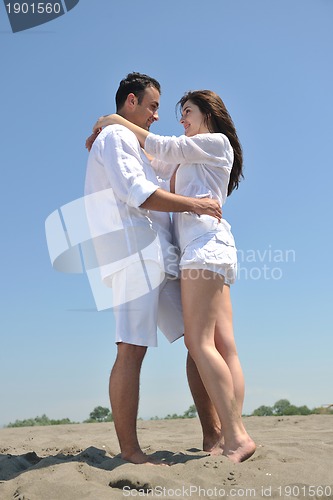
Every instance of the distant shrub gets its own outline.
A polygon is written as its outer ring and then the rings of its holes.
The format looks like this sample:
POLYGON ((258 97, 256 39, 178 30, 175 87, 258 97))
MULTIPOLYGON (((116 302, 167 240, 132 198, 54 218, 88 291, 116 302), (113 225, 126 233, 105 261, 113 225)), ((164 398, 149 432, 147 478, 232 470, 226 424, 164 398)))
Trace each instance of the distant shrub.
POLYGON ((100 406, 94 408, 94 410, 90 413, 89 418, 90 419, 85 420, 84 423, 113 422, 113 417, 111 412, 109 408, 100 406))
POLYGON ((254 416, 272 416, 273 414, 273 408, 268 406, 264 406, 264 405, 256 409, 252 414, 254 416))
POLYGON ((286 399, 281 399, 276 402, 272 407, 266 406, 261 406, 253 411, 252 416, 278 416, 299 415, 322 414, 333 414, 333 409, 327 408, 322 407, 311 410, 305 405, 298 407, 292 404, 286 399))

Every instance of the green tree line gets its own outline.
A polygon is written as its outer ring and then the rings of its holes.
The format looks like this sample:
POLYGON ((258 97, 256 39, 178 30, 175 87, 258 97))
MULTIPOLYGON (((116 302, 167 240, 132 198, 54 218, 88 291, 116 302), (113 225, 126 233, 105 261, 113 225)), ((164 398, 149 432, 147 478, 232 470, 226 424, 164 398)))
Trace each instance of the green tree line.
MULTIPOLYGON (((17 420, 13 423, 9 423, 6 427, 14 427, 37 426, 50 425, 71 424, 80 423, 78 422, 74 422, 67 418, 59 420, 54 420, 50 419, 45 415, 40 416, 42 417, 38 417, 22 420, 17 420)), ((83 423, 92 423, 109 422, 113 422, 113 417, 111 412, 109 408, 100 406, 96 406, 90 414, 88 419, 84 420, 83 423)), ((169 414, 162 419, 177 419, 194 418, 197 414, 195 405, 193 405, 181 415, 175 414, 169 414)), ((151 420, 155 420, 160 419, 158 416, 151 418, 151 420)))
POLYGON ((67 418, 59 419, 58 420, 50 419, 44 414, 42 416, 38 416, 34 418, 32 418, 21 420, 17 420, 13 423, 9 423, 6 427, 16 427, 37 426, 44 426, 55 425, 68 424, 77 423, 71 421, 67 418))
POLYGON ((193 418, 197 416, 197 411, 195 405, 191 405, 182 415, 179 415, 175 413, 171 415, 172 414, 168 414, 166 417, 160 418, 156 416, 151 418, 150 420, 157 420, 180 419, 193 418))
MULTIPOLYGON (((306 406, 297 406, 293 405, 286 399, 281 399, 272 406, 267 406, 263 405, 254 410, 251 416, 272 416, 295 415, 326 414, 333 414, 333 408, 318 407, 311 410, 306 406)), ((6 427, 46 426, 49 425, 74 424, 80 422, 72 422, 69 418, 57 419, 59 420, 49 419, 45 414, 40 417, 31 418, 23 420, 17 420, 13 423, 9 423, 6 427)), ((113 422, 113 417, 109 408, 98 406, 90 413, 88 420, 87 418, 83 423, 113 422)), ((151 420, 161 420, 195 418, 197 415, 197 411, 195 405, 191 405, 182 415, 176 414, 168 414, 166 417, 162 418, 156 416, 151 418, 151 420)))
MULTIPOLYGON (((80 422, 74 422, 67 418, 57 420, 49 419, 45 414, 40 417, 38 415, 37 417, 23 420, 17 420, 13 423, 9 423, 6 427, 15 427, 38 426, 54 425, 67 424, 75 424, 80 422)), ((112 412, 107 408, 100 406, 98 406, 91 412, 88 419, 83 422, 86 423, 111 422, 113 421, 112 412)))

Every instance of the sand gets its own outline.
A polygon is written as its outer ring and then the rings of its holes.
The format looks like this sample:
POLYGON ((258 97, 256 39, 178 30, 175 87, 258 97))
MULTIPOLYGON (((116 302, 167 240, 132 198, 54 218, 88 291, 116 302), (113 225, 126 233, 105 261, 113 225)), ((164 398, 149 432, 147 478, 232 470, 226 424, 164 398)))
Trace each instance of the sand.
POLYGON ((139 440, 146 451, 174 465, 168 466, 130 465, 119 458, 119 449, 112 423, 67 425, 42 427, 8 428, 0 430, 0 500, 68 500, 85 499, 94 500, 136 498, 192 499, 207 498, 226 498, 333 499, 333 415, 311 415, 286 417, 247 417, 245 421, 247 429, 258 445, 257 451, 247 462, 235 465, 224 456, 212 457, 201 451, 201 431, 198 419, 146 421, 138 421, 139 440))

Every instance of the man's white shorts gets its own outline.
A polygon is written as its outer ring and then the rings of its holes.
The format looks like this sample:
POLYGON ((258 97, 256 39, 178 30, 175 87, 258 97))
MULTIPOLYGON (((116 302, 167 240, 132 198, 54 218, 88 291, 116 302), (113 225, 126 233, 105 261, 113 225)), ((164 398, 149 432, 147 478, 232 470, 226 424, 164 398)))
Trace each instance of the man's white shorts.
MULTIPOLYGON (((137 280, 142 278, 142 262, 134 263, 112 275, 112 284, 114 301, 117 305, 113 307, 116 323, 116 343, 121 342, 142 346, 153 347, 157 346, 157 326, 169 341, 173 342, 182 336, 184 331, 179 280, 166 275, 160 285, 134 300, 126 300, 129 296, 133 295, 133 290, 140 285, 137 280)), ((151 261, 145 261, 146 271, 149 277, 161 272, 158 263, 151 261)))

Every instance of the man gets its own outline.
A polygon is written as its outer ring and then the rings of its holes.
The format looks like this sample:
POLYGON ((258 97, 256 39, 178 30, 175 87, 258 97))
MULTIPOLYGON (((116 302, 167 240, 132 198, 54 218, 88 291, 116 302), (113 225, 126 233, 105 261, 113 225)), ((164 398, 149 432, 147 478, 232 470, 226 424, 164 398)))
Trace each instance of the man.
MULTIPOLYGON (((122 222, 123 231, 118 232, 119 238, 113 240, 113 248, 117 243, 125 250, 123 258, 114 263, 110 251, 110 259, 104 259, 100 268, 104 282, 113 288, 115 307, 117 355, 110 377, 109 392, 115 427, 123 459, 138 464, 152 461, 142 451, 138 442, 136 424, 138 410, 140 370, 147 347, 157 345, 156 338, 157 324, 171 343, 183 335, 183 329, 180 294, 179 290, 177 252, 172 243, 169 212, 192 212, 221 218, 221 208, 216 200, 207 198, 196 199, 173 194, 161 188, 161 182, 157 177, 147 157, 133 133, 121 126, 113 125, 104 128, 90 147, 96 135, 87 140, 87 148, 91 149, 88 161, 85 189, 86 196, 103 191, 110 192, 110 209, 90 216, 90 225, 105 225, 105 233, 114 231, 108 213, 116 209, 122 222), (148 284, 146 293, 136 288, 148 284)), ((157 120, 160 97, 160 85, 154 78, 138 73, 131 73, 121 81, 116 96, 117 113, 146 130, 157 120)), ((220 430, 218 418, 202 383, 193 361, 189 358, 187 364, 189 383, 203 428, 205 450, 210 451, 219 440, 220 430)))

